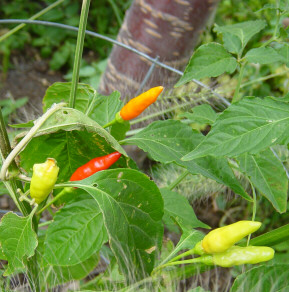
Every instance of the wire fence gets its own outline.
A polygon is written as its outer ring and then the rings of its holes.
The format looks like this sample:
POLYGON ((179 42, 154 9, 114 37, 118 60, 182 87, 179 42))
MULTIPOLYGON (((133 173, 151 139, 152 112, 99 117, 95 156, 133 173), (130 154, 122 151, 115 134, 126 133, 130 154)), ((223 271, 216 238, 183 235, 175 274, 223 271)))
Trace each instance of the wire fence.
MULTIPOLYGON (((92 31, 87 30, 84 32, 88 35, 105 40, 111 43, 124 48, 133 52, 143 57, 152 63, 152 64, 142 82, 140 87, 138 91, 140 92, 153 72, 156 66, 158 66, 168 70, 182 76, 183 72, 172 67, 160 61, 158 56, 152 57, 132 47, 111 38, 92 31)), ((60 28, 74 31, 78 32, 78 27, 52 22, 46 21, 35 20, 15 19, 3 19, 5 20, 0 20, 0 24, 32 24, 41 25, 60 28)), ((211 88, 205 84, 196 79, 192 79, 193 82, 206 89, 209 91, 229 107, 230 102, 211 88)))

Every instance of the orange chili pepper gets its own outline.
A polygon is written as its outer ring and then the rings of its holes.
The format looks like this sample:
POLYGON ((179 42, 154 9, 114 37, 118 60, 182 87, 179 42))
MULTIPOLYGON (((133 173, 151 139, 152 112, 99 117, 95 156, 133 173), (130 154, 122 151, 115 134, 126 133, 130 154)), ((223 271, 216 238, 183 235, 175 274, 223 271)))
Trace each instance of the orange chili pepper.
POLYGON ((133 119, 139 115, 148 107, 157 100, 158 97, 163 90, 164 89, 162 86, 158 86, 150 89, 147 91, 132 99, 121 109, 120 114, 119 112, 120 116, 123 120, 129 120, 133 119))

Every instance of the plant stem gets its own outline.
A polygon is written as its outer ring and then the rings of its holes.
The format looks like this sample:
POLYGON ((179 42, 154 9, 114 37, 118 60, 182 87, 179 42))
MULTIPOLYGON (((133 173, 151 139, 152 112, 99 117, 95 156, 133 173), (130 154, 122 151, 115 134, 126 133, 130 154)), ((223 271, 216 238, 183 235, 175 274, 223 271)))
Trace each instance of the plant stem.
POLYGON ((174 266, 184 264, 202 263, 204 263, 209 264, 212 257, 208 255, 204 255, 206 256, 203 256, 192 259, 180 261, 169 262, 165 264, 158 266, 153 270, 152 275, 153 275, 160 270, 166 267, 170 266, 174 266))
POLYGON ((89 10, 90 0, 83 0, 79 26, 77 41, 75 55, 73 71, 71 89, 69 103, 69 107, 74 108, 75 106, 76 92, 78 84, 79 78, 79 72, 82 55, 84 42, 86 26, 87 22, 88 14, 89 10))
POLYGON ((55 112, 65 105, 65 103, 58 103, 60 104, 55 104, 49 109, 48 109, 46 113, 37 120, 36 119, 35 124, 26 135, 9 154, 3 163, 0 174, 0 179, 4 181, 4 180, 8 179, 6 177, 6 173, 10 165, 14 160, 14 159, 23 149, 33 137, 46 120, 55 112))
POLYGON ((49 207, 55 202, 65 195, 73 192, 74 188, 70 187, 65 187, 61 192, 50 201, 41 209, 37 212, 37 215, 39 215, 49 207))
MULTIPOLYGON (((29 204, 22 202, 19 200, 19 196, 17 192, 17 188, 22 188, 22 184, 13 179, 12 179, 8 182, 3 181, 4 184, 17 207, 20 210, 24 216, 26 216, 31 212, 31 208, 29 204)), ((0 146, 1 156, 3 160, 3 163, 11 151, 11 147, 7 132, 2 113, 1 108, 0 111, 0 146)), ((14 160, 9 167, 9 171, 10 171, 14 173, 18 173, 18 168, 14 160)))
MULTIPOLYGON (((11 151, 12 150, 11 147, 7 132, 5 123, 3 117, 1 107, 0 110, 0 147, 1 155, 4 161, 11 151)), ((12 162, 9 170, 12 172, 18 173, 19 171, 15 161, 12 162)))
POLYGON ((120 27, 122 24, 122 16, 121 16, 117 7, 117 6, 113 0, 108 0, 108 1, 110 4, 114 12, 117 19, 117 21, 120 27))
POLYGON ((239 93, 240 88, 242 80, 243 80, 244 70, 247 63, 248 62, 245 62, 241 63, 240 71, 238 81, 234 94, 233 98, 232 103, 236 102, 240 100, 239 93))
POLYGON ((280 1, 278 1, 276 7, 277 7, 276 12, 277 16, 276 17, 276 22, 274 30, 274 32, 271 38, 261 45, 261 47, 264 47, 268 45, 276 39, 276 37, 277 33, 280 20, 281 14, 280 16, 279 5, 280 1))
POLYGON ((187 170, 183 172, 173 183, 168 186, 169 191, 170 190, 172 190, 186 177, 190 172, 187 170))
MULTIPOLYGON (((34 20, 41 16, 63 2, 65 1, 63 0, 58 0, 39 12, 34 15, 33 16, 28 19, 30 20, 34 20)), ((0 42, 4 40, 21 29, 27 25, 23 23, 17 26, 0 37, 0 42)))
MULTIPOLYGON (((34 230, 37 234, 38 223, 35 217, 33 216, 36 210, 35 207, 31 214, 31 206, 25 202, 19 201, 19 195, 16 189, 20 188, 23 192, 23 188, 21 182, 17 182, 13 177, 8 181, 3 181, 3 182, 9 193, 11 197, 20 211, 21 211, 24 216, 29 216, 30 212, 34 230)), ((11 147, 10 143, 4 122, 2 112, 0 108, 0 144, 1 156, 4 160, 2 170, 7 159, 13 151, 11 153, 11 147)), ((29 283, 32 291, 41 292, 39 283, 37 255, 36 256, 36 252, 33 257, 27 262, 28 278, 29 283)), ((13 157, 10 163, 6 164, 6 170, 4 169, 3 173, 5 174, 10 165, 11 165, 10 169, 14 169, 15 167, 18 172, 18 169, 13 157)))
MULTIPOLYGON (((255 221, 257 206, 257 202, 255 189, 251 181, 249 179, 252 190, 253 194, 253 206, 252 217, 252 221, 255 221)), ((251 238, 251 234, 249 234, 248 237, 247 241, 247 245, 248 247, 251 238)))
POLYGON ((38 226, 39 228, 49 225, 54 221, 52 220, 48 221, 47 221, 39 224, 38 226))
POLYGON ((111 126, 117 122, 117 120, 115 119, 111 121, 103 126, 101 127, 106 128, 110 126, 111 126))

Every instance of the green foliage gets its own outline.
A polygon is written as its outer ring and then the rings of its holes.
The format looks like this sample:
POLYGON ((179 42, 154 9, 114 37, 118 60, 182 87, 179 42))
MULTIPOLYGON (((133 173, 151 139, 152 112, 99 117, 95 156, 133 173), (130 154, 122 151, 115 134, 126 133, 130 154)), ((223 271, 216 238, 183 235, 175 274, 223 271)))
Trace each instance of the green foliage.
POLYGON ((87 199, 78 201, 70 204, 64 207, 55 215, 53 223, 49 225, 46 235, 44 249, 44 260, 49 264, 56 266, 72 266, 83 262, 90 258, 92 255, 99 251, 101 247, 107 240, 107 235, 103 220, 102 214, 97 203, 88 196, 87 199))
POLYGON ((279 291, 288 287, 288 265, 276 265, 272 266, 262 266, 251 269, 237 277, 230 291, 233 292, 252 290, 257 289, 261 291, 267 292, 272 291, 279 291))
MULTIPOLYGON (((273 246, 277 252, 275 260, 258 267, 244 267, 244 271, 235 269, 236 276, 231 291, 254 291, 257 287, 264 291, 272 291, 272 283, 275 291, 285 291, 288 287, 288 266, 285 261, 288 256, 288 224, 281 227, 283 220, 287 220, 288 167, 288 94, 280 98, 281 93, 286 93, 286 85, 280 86, 280 79, 262 84, 268 78, 284 78, 284 69, 288 64, 288 31, 280 23, 281 17, 288 15, 288 1, 267 4, 252 0, 251 6, 256 12, 255 16, 250 18, 242 11, 225 23, 221 21, 215 26, 211 43, 201 44, 195 52, 177 86, 183 85, 197 79, 216 80, 221 86, 226 78, 235 92, 231 104, 223 112, 215 103, 215 99, 208 104, 200 104, 184 113, 177 113, 178 120, 170 119, 155 121, 127 138, 127 132, 130 128, 130 122, 118 122, 106 128, 123 106, 119 93, 114 92, 109 96, 101 96, 91 85, 78 84, 74 109, 66 106, 70 103, 70 92, 75 83, 56 83, 49 87, 43 99, 43 113, 51 113, 40 126, 43 116, 33 122, 17 125, 28 130, 15 137, 13 159, 17 158, 18 173, 6 173, 7 159, 3 163, 1 175, 8 192, 21 212, 25 214, 25 205, 21 200, 29 201, 29 178, 34 164, 43 162, 49 157, 56 159, 60 170, 53 201, 44 202, 27 217, 20 217, 11 212, 3 217, 0 224, 0 258, 9 261, 4 275, 12 275, 20 272, 29 275, 31 290, 43 291, 69 281, 82 279, 88 275, 102 258, 107 264, 105 272, 99 274, 88 283, 82 283, 81 291, 98 290, 117 291, 177 291, 176 281, 198 274, 211 268, 213 254, 204 254, 200 242, 205 235, 194 228, 208 228, 207 224, 200 221, 179 185, 187 175, 193 182, 185 181, 192 190, 195 182, 211 184, 210 194, 218 192, 240 194, 238 211, 245 206, 246 210, 234 213, 226 208, 226 197, 222 196, 223 207, 218 210, 224 212, 221 222, 250 219, 251 203, 253 208, 252 217, 264 222, 261 234, 249 241, 249 245, 262 245, 273 246), (158 172, 168 166, 177 169, 177 178, 165 177, 159 185, 137 169, 121 145, 135 145, 144 151, 155 161, 158 172), (68 182, 73 171, 93 158, 104 155, 118 150, 123 156, 108 170, 100 171, 81 181, 68 182), (50 210, 53 219, 46 229, 37 229, 40 213, 54 202, 58 203, 58 211, 50 210), (164 227, 181 235, 175 244, 164 240, 164 227), (72 186, 73 191, 57 201, 58 189, 72 186), (66 102, 65 106, 52 113, 53 103, 66 102), (22 181, 26 182, 26 195, 21 195, 22 181), (200 124, 198 132, 192 129, 194 123, 200 124), (250 91, 250 97, 244 97, 250 91)), ((40 27, 32 27, 20 32, 33 37, 33 45, 41 47, 41 53, 52 56, 50 66, 57 70, 70 62, 74 51, 74 33, 40 27), (52 55, 54 43, 60 48, 52 55)), ((110 0, 108 9, 104 0, 92 2, 91 16, 95 16, 93 28, 103 34, 114 33, 121 22, 127 3, 110 0)), ((44 15, 43 19, 78 25, 79 1, 67 2, 44 15)), ((3 6, 4 15, 13 15, 17 4, 24 10, 18 12, 19 16, 28 18, 34 9, 41 9, 40 4, 33 3, 28 12, 24 11, 26 4, 18 1, 3 6)), ((103 67, 84 63, 81 73, 82 77, 97 82, 103 67)), ((98 53, 107 57, 107 49, 100 46, 101 41, 87 38, 86 48, 97 47, 98 53)), ((0 122, 0 140, 1 152, 7 145, 4 135, 4 123, 0 122)), ((245 4, 241 1, 226 0, 223 5, 236 4, 226 16, 245 4)), ((24 99, 13 105, 3 102, 8 112, 5 118, 23 103, 24 99)), ((177 88, 181 93, 173 104, 180 102, 188 104, 182 89, 177 88)), ((189 84, 185 88, 190 98, 194 93, 195 88, 189 84)), ((10 46, 2 48, 8 58, 10 46)), ((201 286, 187 291, 202 291, 201 286)), ((206 101, 201 90, 197 95, 206 101)))
POLYGON ((37 246, 37 237, 32 227, 32 220, 31 216, 25 217, 20 217, 13 213, 9 212, 2 218, 0 226, 0 237, 1 247, 3 251, 4 256, 8 261, 8 266, 4 274, 4 276, 10 275, 24 268, 24 262, 29 258, 34 255, 34 251, 37 246))

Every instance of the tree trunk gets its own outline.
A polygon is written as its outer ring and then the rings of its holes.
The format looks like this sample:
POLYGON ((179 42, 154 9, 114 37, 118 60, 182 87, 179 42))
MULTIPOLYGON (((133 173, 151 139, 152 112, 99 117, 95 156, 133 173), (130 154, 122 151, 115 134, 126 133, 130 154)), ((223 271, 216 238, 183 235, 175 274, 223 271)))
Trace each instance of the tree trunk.
MULTIPOLYGON (((177 69, 183 70, 189 59, 201 33, 205 27, 208 20, 214 13, 218 0, 135 0, 129 10, 127 11, 125 19, 118 35, 117 40, 134 48, 154 58, 158 56, 160 61, 177 69)), ((115 46, 109 58, 107 68, 102 78, 99 89, 102 94, 109 94, 115 90, 121 91, 122 96, 134 97, 152 63, 144 58, 122 47, 115 46)), ((157 66, 146 83, 146 88, 161 85, 167 86, 176 82, 180 76, 167 70, 157 66)))

